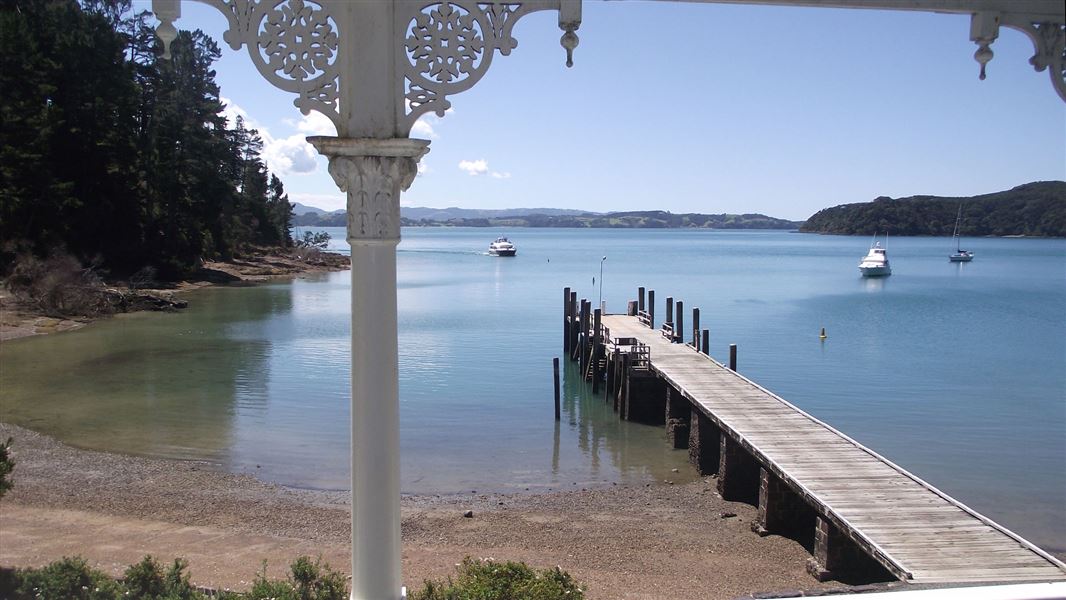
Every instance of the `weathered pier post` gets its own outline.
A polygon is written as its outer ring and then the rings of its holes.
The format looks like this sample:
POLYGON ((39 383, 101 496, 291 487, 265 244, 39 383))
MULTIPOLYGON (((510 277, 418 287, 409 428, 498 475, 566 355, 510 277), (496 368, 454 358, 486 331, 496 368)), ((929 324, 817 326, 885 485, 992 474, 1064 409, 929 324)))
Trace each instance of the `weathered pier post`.
POLYGON ((677 299, 676 304, 676 323, 672 335, 672 343, 682 343, 684 336, 683 301, 677 299))
POLYGON ((561 419, 560 399, 560 392, 559 357, 554 357, 553 362, 554 398, 554 408, 555 420, 558 421, 561 419))
POLYGON ((701 337, 702 347, 701 351, 705 355, 709 356, 709 341, 710 341, 708 329, 703 329, 701 337))
POLYGON ((692 309, 692 345, 695 350, 699 352, 700 346, 700 309, 696 307, 692 309))
POLYGON ((626 311, 627 316, 635 317, 638 313, 638 307, 637 309, 638 303, 634 300, 630 300, 627 304, 627 313, 626 311))
POLYGON ((664 328, 667 326, 673 327, 674 317, 674 300, 672 296, 666 298, 665 319, 663 324, 664 328))
POLYGON ((648 302, 647 309, 649 320, 648 326, 653 330, 655 329, 655 294, 654 290, 648 290, 648 302))
POLYGON ((736 372, 737 368, 737 344, 730 344, 729 349, 729 369, 736 372))
POLYGON ((603 343, 601 325, 602 311, 599 307, 594 310, 594 318, 593 341, 590 360, 591 364, 589 368, 592 374, 592 393, 598 393, 601 376, 599 365, 600 357, 603 353, 603 343))
POLYGON ((638 312, 645 310, 645 287, 638 287, 638 312))
POLYGON ((569 313, 571 317, 569 355, 570 360, 573 360, 573 353, 577 344, 577 336, 578 332, 577 321, 578 306, 577 301, 577 291, 571 291, 569 301, 569 313))
POLYGON ((570 337, 571 319, 572 315, 570 313, 570 297, 571 289, 565 286, 563 294, 564 321, 563 325, 563 350, 565 354, 568 354, 570 350, 570 337))

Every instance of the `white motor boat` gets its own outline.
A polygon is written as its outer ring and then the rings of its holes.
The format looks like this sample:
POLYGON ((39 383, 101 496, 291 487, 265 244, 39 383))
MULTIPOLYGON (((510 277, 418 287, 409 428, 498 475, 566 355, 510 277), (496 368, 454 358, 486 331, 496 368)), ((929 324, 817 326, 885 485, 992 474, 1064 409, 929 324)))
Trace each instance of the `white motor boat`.
POLYGON ((489 245, 489 254, 496 256, 516 256, 517 250, 514 244, 504 237, 499 237, 489 245))
MULTIPOLYGON (((859 269, 863 277, 878 277, 891 275, 891 267, 886 252, 886 248, 882 247, 880 243, 875 241, 874 245, 870 249, 868 253, 862 260, 859 265, 859 269)), ((887 244, 887 235, 886 237, 886 246, 887 244)))

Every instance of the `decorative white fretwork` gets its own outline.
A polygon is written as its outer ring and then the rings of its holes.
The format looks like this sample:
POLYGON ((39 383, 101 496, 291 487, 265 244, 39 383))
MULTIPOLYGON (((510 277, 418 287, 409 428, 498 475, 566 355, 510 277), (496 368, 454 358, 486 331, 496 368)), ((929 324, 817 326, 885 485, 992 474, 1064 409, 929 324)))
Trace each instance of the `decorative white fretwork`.
POLYGON ((1035 53, 1029 61, 1037 72, 1048 70, 1053 87, 1060 97, 1066 102, 1066 24, 1044 20, 1038 17, 1025 14, 979 12, 973 14, 971 20, 971 39, 979 46, 973 58, 981 65, 980 76, 982 80, 986 78, 986 66, 994 56, 990 46, 998 38, 1000 26, 1018 30, 1025 34, 1033 44, 1035 53))
POLYGON ((450 0, 422 5, 405 23, 405 27, 400 33, 404 39, 407 64, 400 69, 404 82, 404 92, 407 109, 401 117, 408 130, 421 115, 432 111, 442 117, 451 104, 447 97, 471 88, 484 76, 491 64, 495 51, 506 56, 519 44, 511 33, 518 18, 536 11, 554 9, 560 10, 560 26, 565 32, 561 42, 567 53, 567 66, 572 66, 572 53, 578 42, 575 32, 580 23, 580 0, 533 0, 522 2, 493 2, 462 0, 450 0))
MULTIPOLYGON (((298 95, 294 103, 304 115, 314 110, 326 115, 339 127, 340 123, 338 51, 339 45, 338 27, 324 0, 198 0, 218 9, 230 21, 224 39, 235 51, 246 45, 254 66, 273 86, 298 95)), ((172 22, 180 13, 177 0, 154 0, 153 9, 161 22, 160 31, 173 26, 172 22), (164 19, 171 14, 176 14, 174 18, 164 19)), ((164 43, 169 47, 169 40, 164 38, 164 43)))
POLYGON ((1038 73, 1047 69, 1053 86, 1061 98, 1066 102, 1066 25, 1059 23, 1044 22, 1042 23, 1027 23, 1023 25, 1016 25, 1012 23, 1004 23, 1008 26, 1024 32, 1034 44, 1035 53, 1029 62, 1038 73))
MULTIPOLYGON (((578 42, 575 32, 580 23, 580 0, 527 0, 522 2, 463 0, 438 1, 400 0, 393 4, 396 48, 396 81, 400 95, 395 106, 399 133, 407 133, 421 114, 432 111, 442 116, 451 105, 447 97, 471 88, 485 75, 496 51, 506 56, 518 45, 511 32, 519 17, 540 10, 559 10, 568 67, 572 64, 572 53, 578 42)), ((314 110, 328 116, 342 134, 352 112, 362 109, 342 92, 343 86, 367 85, 360 81, 341 81, 353 73, 340 73, 342 45, 357 44, 357 40, 341 40, 341 33, 356 13, 347 0, 197 0, 217 8, 229 21, 223 38, 235 51, 246 46, 255 68, 273 85, 298 96, 294 103, 305 115, 314 110)), ((169 57, 169 43, 177 36, 173 23, 180 15, 180 0, 153 0, 153 10, 161 23, 157 30, 169 57)), ((369 59, 366 54, 352 60, 369 59)))

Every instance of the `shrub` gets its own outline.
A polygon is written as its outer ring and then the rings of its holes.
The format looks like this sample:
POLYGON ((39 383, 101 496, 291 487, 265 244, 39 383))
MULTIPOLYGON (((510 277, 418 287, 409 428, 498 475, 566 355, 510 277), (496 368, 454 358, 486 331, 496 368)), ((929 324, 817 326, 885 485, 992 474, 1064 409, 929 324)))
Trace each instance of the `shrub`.
POLYGON ((8 477, 13 470, 15 463, 10 457, 9 451, 12 442, 12 438, 8 438, 6 442, 0 443, 0 499, 4 496, 8 490, 12 489, 12 484, 8 477))
POLYGON ((583 598, 583 591, 570 575, 557 567, 538 572, 521 562, 511 562, 499 563, 491 560, 481 561, 468 557, 457 567, 458 575, 456 581, 449 577, 446 583, 425 581, 422 590, 414 592, 410 600, 558 600, 583 598))
POLYGON ((258 574, 251 590, 248 595, 248 600, 348 600, 348 595, 346 581, 343 575, 333 570, 319 559, 312 562, 308 556, 300 556, 291 565, 291 577, 284 581, 271 581, 266 579, 265 570, 265 563, 262 571, 258 574))
POLYGON ((29 569, 17 571, 16 578, 18 585, 13 597, 22 600, 57 600, 61 599, 80 600, 118 600, 123 598, 122 591, 118 583, 101 572, 89 568, 85 560, 81 558, 66 558, 52 563, 41 569, 29 569))
POLYGON ((189 580, 189 576, 185 571, 189 563, 181 559, 176 559, 164 574, 161 564, 148 555, 139 563, 128 568, 124 574, 123 583, 129 597, 147 600, 199 600, 206 597, 192 586, 189 580))
POLYGON ((75 257, 60 251, 56 251, 45 260, 27 253, 18 256, 6 284, 16 298, 34 306, 52 316, 98 315, 113 312, 108 296, 103 292, 102 282, 92 266, 84 268, 75 257))

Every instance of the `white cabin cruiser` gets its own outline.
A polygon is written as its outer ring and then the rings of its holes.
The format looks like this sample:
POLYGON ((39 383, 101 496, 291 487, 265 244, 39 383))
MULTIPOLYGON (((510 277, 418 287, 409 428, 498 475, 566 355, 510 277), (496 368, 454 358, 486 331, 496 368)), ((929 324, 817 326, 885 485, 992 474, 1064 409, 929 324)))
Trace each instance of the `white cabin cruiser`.
POLYGON ((505 237, 499 237, 489 245, 489 254, 496 256, 515 256, 517 251, 516 246, 505 237))
POLYGON ((891 268, 886 253, 886 249, 881 246, 880 242, 875 242, 867 254, 862 260, 859 265, 859 269, 863 277, 874 277, 887 276, 891 275, 891 268))

